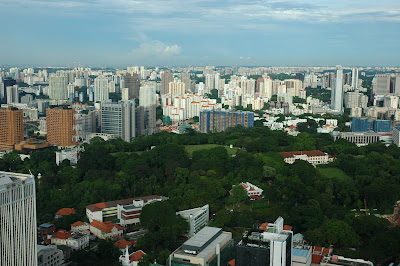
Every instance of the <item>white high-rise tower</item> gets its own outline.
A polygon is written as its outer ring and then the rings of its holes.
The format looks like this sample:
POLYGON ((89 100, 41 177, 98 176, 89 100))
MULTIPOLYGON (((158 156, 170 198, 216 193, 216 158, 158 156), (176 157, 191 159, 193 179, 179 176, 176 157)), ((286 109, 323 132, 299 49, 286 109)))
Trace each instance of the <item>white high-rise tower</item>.
POLYGON ((353 90, 356 90, 358 88, 358 84, 359 80, 358 81, 359 73, 359 72, 358 68, 353 68, 352 71, 352 86, 353 90))
POLYGON ((29 266, 37 266, 37 246, 36 207, 35 184, 33 175, 5 172, 0 172, 0 265, 29 266))
POLYGON ((331 98, 331 108, 336 111, 341 112, 343 112, 343 70, 341 66, 337 66, 337 70, 334 89, 332 89, 331 98))

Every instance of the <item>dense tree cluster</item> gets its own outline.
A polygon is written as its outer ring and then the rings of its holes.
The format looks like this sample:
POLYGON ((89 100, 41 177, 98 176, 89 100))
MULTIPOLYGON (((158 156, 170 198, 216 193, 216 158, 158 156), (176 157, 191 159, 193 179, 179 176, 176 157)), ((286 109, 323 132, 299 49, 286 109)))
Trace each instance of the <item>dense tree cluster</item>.
MULTIPOLYGON (((369 259, 377 262, 387 257, 399 256, 400 248, 396 245, 387 246, 400 240, 400 228, 389 227, 388 221, 374 216, 355 215, 362 206, 365 199, 370 209, 377 209, 376 213, 389 213, 393 211, 393 204, 400 199, 400 149, 393 145, 388 147, 380 143, 359 147, 342 139, 334 142, 330 135, 304 131, 294 138, 281 131, 271 131, 267 128, 251 128, 235 127, 221 133, 200 134, 193 131, 180 135, 165 132, 146 137, 136 137, 130 144, 119 139, 106 142, 99 138, 93 139, 90 144, 85 144, 77 167, 70 167, 68 160, 56 166, 54 150, 50 149, 34 152, 29 160, 21 161, 16 152, 7 153, 0 161, 0 170, 39 173, 43 174, 37 185, 38 222, 51 222, 57 209, 71 207, 78 211, 74 219, 85 220, 85 206, 99 202, 155 194, 169 197, 169 201, 148 205, 143 209, 142 225, 151 232, 138 241, 138 246, 150 255, 147 259, 163 261, 167 255, 184 241, 183 234, 188 225, 181 219, 174 216, 176 211, 210 204, 210 212, 216 215, 211 224, 232 231, 238 241, 242 231, 266 221, 271 222, 281 215, 286 223, 292 225, 295 232, 302 232, 308 241, 318 245, 333 245, 336 253, 369 259), (316 168, 304 161, 297 161, 291 165, 286 164, 277 152, 318 149, 338 157, 333 163, 316 168), (251 182, 264 190, 264 199, 251 201, 238 186, 239 182, 251 182), (195 150, 190 156, 184 145, 204 145, 204 149, 195 150), (229 156, 229 144, 239 149, 235 156, 229 156), (208 149, 205 144, 221 145, 208 149), (234 196, 230 196, 229 191, 233 188, 234 196)), ((60 220, 56 222, 60 229, 68 226, 70 220, 60 220)))

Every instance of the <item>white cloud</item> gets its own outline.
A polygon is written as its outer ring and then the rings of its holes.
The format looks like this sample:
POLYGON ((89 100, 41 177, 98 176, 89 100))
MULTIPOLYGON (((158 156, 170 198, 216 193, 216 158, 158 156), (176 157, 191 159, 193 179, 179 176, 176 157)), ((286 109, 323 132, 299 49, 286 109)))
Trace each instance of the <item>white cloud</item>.
POLYGON ((179 55, 181 52, 181 48, 179 45, 175 44, 169 45, 157 40, 152 40, 154 41, 150 41, 143 43, 142 43, 136 48, 131 51, 131 55, 136 59, 147 59, 152 57, 164 59, 179 55))

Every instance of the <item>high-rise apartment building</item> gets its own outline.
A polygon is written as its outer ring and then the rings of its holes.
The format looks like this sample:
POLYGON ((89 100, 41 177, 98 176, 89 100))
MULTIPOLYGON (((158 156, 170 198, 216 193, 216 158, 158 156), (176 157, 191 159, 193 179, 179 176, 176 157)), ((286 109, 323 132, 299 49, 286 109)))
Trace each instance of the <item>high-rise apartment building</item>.
POLYGON ((156 128, 156 105, 152 105, 148 106, 138 106, 135 110, 135 134, 136 136, 141 135, 146 136, 154 133, 156 128))
POLYGON ((50 77, 49 80, 49 95, 50 99, 55 100, 67 100, 68 98, 68 92, 67 83, 68 77, 61 73, 56 76, 55 75, 50 77))
POLYGON ((273 85, 272 87, 273 79, 266 75, 263 75, 263 80, 259 85, 259 89, 260 97, 263 98, 271 98, 273 94, 273 85))
POLYGON ((221 132, 225 130, 230 127, 234 127, 238 125, 242 125, 244 127, 254 127, 254 112, 241 111, 213 110, 207 111, 202 111, 200 114, 200 131, 205 133, 210 131, 213 132, 221 132))
POLYGON ((14 103, 19 103, 19 94, 18 85, 14 85, 12 86, 8 86, 6 89, 7 100, 7 104, 14 103))
POLYGON ((47 140, 50 144, 62 147, 72 146, 76 145, 75 128, 75 110, 67 106, 54 106, 54 107, 46 109, 47 125, 47 140))
POLYGON ((36 207, 35 184, 34 177, 30 175, 16 173, 0 172, 0 261, 0 265, 27 266, 37 266, 37 238, 36 215, 36 207))
POLYGON ((169 83, 173 81, 173 74, 169 71, 171 70, 166 70, 168 71, 163 71, 161 74, 161 86, 162 84, 161 91, 161 95, 168 94, 169 92, 169 83))
POLYGON ((121 138, 125 141, 130 142, 135 136, 135 105, 134 101, 121 101, 117 103, 107 102, 101 103, 101 133, 113 134, 117 137, 121 138))
POLYGON ((139 93, 139 105, 147 107, 147 106, 156 105, 158 101, 158 95, 156 92, 156 86, 152 84, 153 85, 149 85, 141 86, 139 93))
POLYGON ((343 112, 343 70, 341 66, 337 66, 337 70, 335 84, 334 88, 332 89, 331 98, 331 108, 334 110, 339 112, 343 112))
POLYGON ((180 80, 176 78, 175 77, 174 81, 169 83, 169 88, 168 93, 172 95, 176 95, 183 96, 185 93, 185 83, 184 83, 180 80))
POLYGON ((286 85, 287 93, 291 96, 299 96, 299 92, 302 88, 302 81, 297 79, 286 79, 284 81, 286 85))
POLYGON ((101 75, 101 76, 96 77, 94 80, 94 101, 96 102, 100 102, 109 100, 109 91, 110 93, 109 86, 109 81, 107 77, 101 75))
POLYGON ((181 79, 184 84, 185 84, 185 88, 187 91, 191 91, 191 82, 190 73, 181 73, 181 79))
POLYGON ((129 89, 129 98, 130 100, 139 97, 140 81, 139 77, 137 73, 127 73, 124 79, 124 85, 126 86, 124 87, 129 89))
POLYGON ((353 90, 354 90, 358 89, 359 83, 359 69, 357 68, 353 68, 352 71, 352 86, 353 90))
POLYGON ((14 145, 24 140, 23 123, 23 111, 13 107, 9 107, 5 108, 0 108, 0 150, 7 150, 14 149, 14 145))
POLYGON ((7 99, 7 93, 6 88, 12 86, 16 85, 16 80, 11 78, 5 78, 0 84, 0 99, 7 99))
POLYGON ((353 91, 355 92, 349 92, 345 94, 345 104, 346 108, 358 108, 356 107, 366 108, 368 103, 368 96, 364 94, 357 91, 353 91))
POLYGON ((206 74, 205 79, 205 93, 210 94, 213 89, 215 88, 214 79, 215 77, 213 73, 209 74, 206 74))
POLYGON ((374 79, 372 85, 372 90, 373 94, 378 95, 386 95, 390 94, 391 82, 391 78, 390 74, 377 74, 374 79))

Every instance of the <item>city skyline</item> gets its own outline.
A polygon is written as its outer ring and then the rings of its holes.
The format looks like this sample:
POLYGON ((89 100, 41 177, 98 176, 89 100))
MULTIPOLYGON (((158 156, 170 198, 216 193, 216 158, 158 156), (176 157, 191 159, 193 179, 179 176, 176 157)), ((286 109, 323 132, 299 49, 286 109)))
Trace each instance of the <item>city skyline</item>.
POLYGON ((87 3, 73 0, 61 1, 47 1, 5 0, 0 3, 0 22, 9 26, 3 28, 4 39, 0 44, 1 53, 0 58, 0 65, 18 65, 22 64, 41 65, 140 65, 245 65, 249 66, 272 65, 371 65, 378 66, 387 65, 394 66, 399 65, 400 55, 396 54, 399 37, 400 3, 393 0, 378 1, 320 1, 316 3, 310 0, 296 1, 235 1, 179 1, 137 1, 121 0, 109 2, 101 0, 91 1, 87 3))

